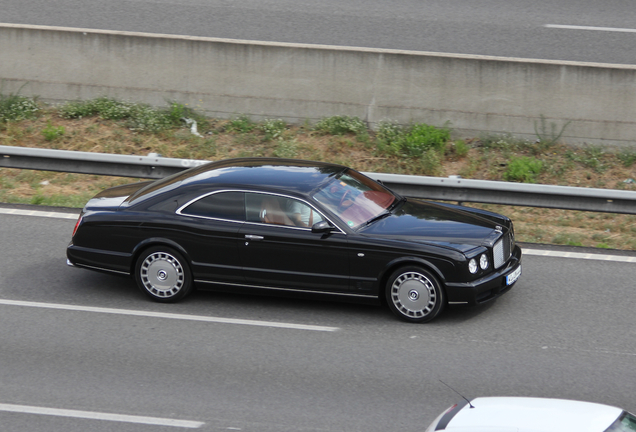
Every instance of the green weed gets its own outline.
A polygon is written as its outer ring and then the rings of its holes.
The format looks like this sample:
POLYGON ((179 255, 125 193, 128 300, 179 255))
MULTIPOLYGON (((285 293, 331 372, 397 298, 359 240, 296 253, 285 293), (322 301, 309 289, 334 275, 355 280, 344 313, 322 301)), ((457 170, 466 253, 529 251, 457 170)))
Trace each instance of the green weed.
POLYGON ((438 176, 441 172, 441 161, 440 152, 435 149, 431 148, 424 153, 421 158, 421 164, 424 174, 432 176, 438 176))
POLYGON ((580 151, 574 151, 570 150, 566 151, 566 158, 583 165, 594 170, 595 172, 600 173, 604 172, 606 169, 604 162, 603 164, 605 152, 603 148, 599 146, 588 146, 583 149, 582 155, 580 151))
POLYGON ((65 129, 62 125, 57 127, 52 125, 52 124, 49 120, 46 126, 41 132, 44 137, 46 141, 53 141, 65 134, 65 129))
POLYGON ((363 135, 368 133, 366 124, 357 117, 341 116, 334 116, 332 117, 324 118, 314 125, 314 130, 322 133, 334 135, 344 135, 350 133, 356 135, 363 135))
POLYGON ((283 140, 278 143, 277 147, 273 152, 276 157, 283 158, 295 158, 298 152, 298 146, 295 140, 291 140, 287 141, 283 140))
POLYGON ((229 121, 228 125, 226 126, 226 130, 231 132, 246 133, 252 132, 257 126, 247 115, 242 115, 229 121))
POLYGON ((447 154, 457 159, 461 159, 467 156, 469 151, 469 147, 464 140, 458 140, 454 142, 451 142, 447 149, 447 154))
POLYGON ((125 126, 132 130, 139 132, 146 132, 157 133, 178 126, 180 122, 181 117, 186 111, 182 105, 173 103, 168 110, 157 110, 145 104, 136 104, 120 101, 106 97, 102 97, 86 101, 76 101, 67 103, 58 108, 58 115, 64 118, 73 119, 80 119, 85 117, 98 116, 103 119, 107 120, 124 121, 125 126))
POLYGON ((501 150, 516 151, 524 148, 530 145, 529 141, 515 136, 511 134, 507 133, 505 134, 489 134, 481 135, 479 139, 483 148, 490 150, 501 150))
POLYGON ((636 161, 636 151, 633 147, 628 149, 623 149, 618 153, 616 155, 617 158, 622 162, 625 167, 631 167, 636 161))
POLYGON ((12 121, 17 121, 35 118, 41 110, 36 99, 22 96, 15 94, 3 95, 0 91, 0 124, 12 121))
POLYGON ((445 128, 439 128, 421 123, 411 125, 406 127, 388 122, 381 122, 378 126, 376 134, 378 142, 377 145, 380 153, 385 152, 403 157, 418 158, 423 156, 432 150, 442 153, 446 145, 450 138, 450 131, 445 128))
POLYGON ((538 139, 537 143, 540 144, 540 148, 546 150, 558 142, 564 132, 570 121, 566 122, 558 131, 556 123, 552 122, 550 124, 549 130, 544 116, 540 114, 540 121, 538 126, 535 120, 534 125, 535 133, 538 139))
POLYGON ((515 157, 511 159, 506 170, 503 175, 504 180, 508 181, 528 183, 535 183, 539 175, 543 169, 543 164, 540 160, 530 157, 515 157))
POLYGON ((260 124, 259 128, 264 134, 264 140, 268 141, 276 139, 282 138, 284 132, 287 128, 287 124, 283 120, 279 119, 267 119, 260 124))

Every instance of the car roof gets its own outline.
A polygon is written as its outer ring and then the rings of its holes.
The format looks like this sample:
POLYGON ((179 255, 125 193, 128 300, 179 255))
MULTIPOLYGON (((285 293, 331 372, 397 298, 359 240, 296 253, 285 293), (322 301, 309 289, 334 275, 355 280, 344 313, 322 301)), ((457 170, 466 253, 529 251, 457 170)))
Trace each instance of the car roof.
POLYGON ((471 401, 473 408, 468 405, 464 406, 450 421, 445 430, 458 432, 471 430, 478 431, 485 430, 529 432, 561 432, 566 431, 589 432, 601 432, 606 430, 619 416, 624 411, 619 408, 606 405, 588 402, 558 399, 517 397, 481 397, 471 401))
POLYGON ((235 158, 217 162, 213 162, 189 169, 157 181, 139 191, 134 198, 140 198, 152 190, 153 194, 160 191, 173 189, 178 186, 217 185, 215 184, 237 187, 257 186, 266 189, 272 189, 307 194, 331 177, 347 170, 346 166, 321 162, 278 158, 235 158))

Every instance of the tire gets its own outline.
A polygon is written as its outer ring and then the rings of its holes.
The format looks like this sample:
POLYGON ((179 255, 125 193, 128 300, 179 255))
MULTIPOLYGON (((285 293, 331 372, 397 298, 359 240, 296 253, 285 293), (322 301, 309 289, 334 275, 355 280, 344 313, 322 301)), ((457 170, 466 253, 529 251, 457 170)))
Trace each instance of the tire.
POLYGON ((171 302, 175 302, 183 298, 191 292, 193 285, 191 273, 188 264, 181 254, 171 248, 163 246, 156 246, 148 249, 143 252, 137 261, 135 269, 135 278, 139 289, 153 300, 166 303, 171 302))
POLYGON ((444 292, 436 278, 429 272, 418 266, 406 266, 395 271, 388 280, 385 292, 387 303, 391 311, 401 319, 408 322, 419 323, 427 322, 433 319, 443 310, 445 303, 444 292))

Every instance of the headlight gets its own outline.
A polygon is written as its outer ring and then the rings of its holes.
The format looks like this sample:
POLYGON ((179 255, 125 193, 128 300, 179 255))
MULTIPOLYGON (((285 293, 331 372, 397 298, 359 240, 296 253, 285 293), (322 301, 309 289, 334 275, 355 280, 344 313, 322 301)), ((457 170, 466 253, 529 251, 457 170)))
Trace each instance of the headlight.
POLYGON ((468 266, 470 273, 474 274, 477 272, 478 268, 475 258, 471 258, 473 259, 470 259, 468 266))
POLYGON ((486 270, 487 269, 489 265, 489 261, 487 256, 486 254, 482 254, 480 257, 479 262, 480 267, 482 270, 486 270))

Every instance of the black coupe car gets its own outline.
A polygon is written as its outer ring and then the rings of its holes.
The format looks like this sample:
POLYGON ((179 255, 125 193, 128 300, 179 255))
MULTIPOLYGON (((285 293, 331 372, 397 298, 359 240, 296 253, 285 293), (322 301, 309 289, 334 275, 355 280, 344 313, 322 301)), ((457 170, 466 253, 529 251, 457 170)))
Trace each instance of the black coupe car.
POLYGON ((235 290, 250 288, 287 293, 318 293, 361 300, 384 300, 398 317, 410 322, 426 322, 437 316, 447 304, 479 304, 496 298, 510 289, 521 275, 521 250, 515 243, 513 225, 509 218, 498 214, 454 205, 405 198, 356 171, 347 167, 328 163, 281 159, 241 158, 205 164, 154 182, 144 182, 106 189, 86 204, 77 222, 67 253, 69 265, 90 269, 133 276, 141 290, 151 298, 163 302, 177 301, 191 292, 194 287, 215 286, 235 290))

